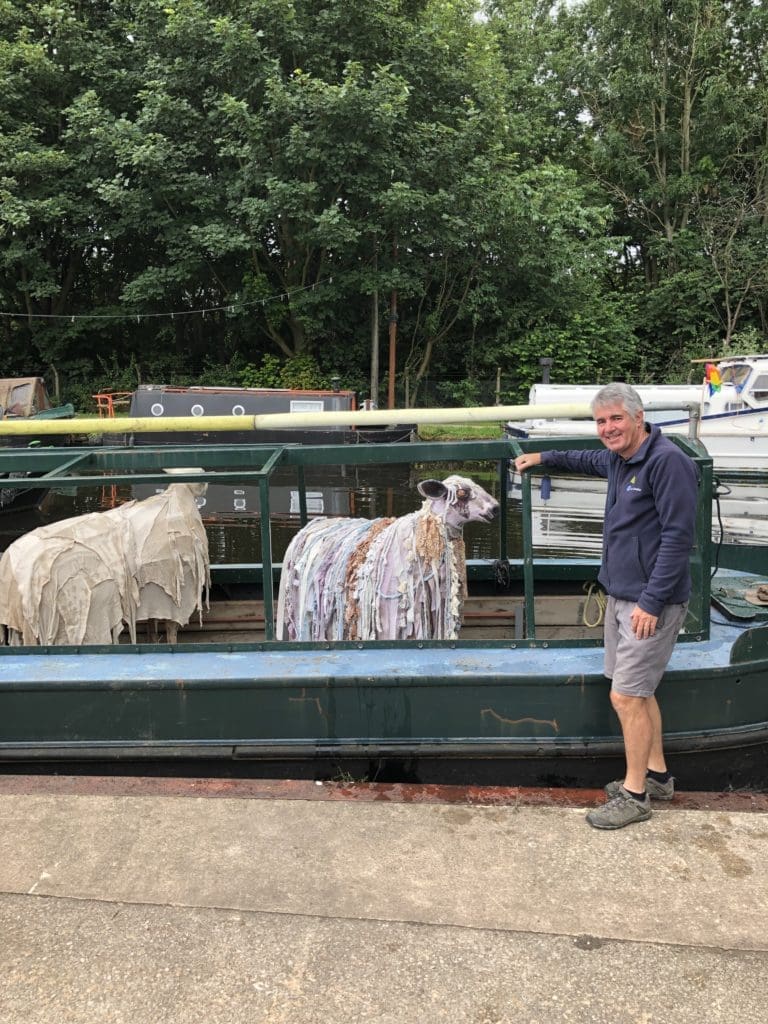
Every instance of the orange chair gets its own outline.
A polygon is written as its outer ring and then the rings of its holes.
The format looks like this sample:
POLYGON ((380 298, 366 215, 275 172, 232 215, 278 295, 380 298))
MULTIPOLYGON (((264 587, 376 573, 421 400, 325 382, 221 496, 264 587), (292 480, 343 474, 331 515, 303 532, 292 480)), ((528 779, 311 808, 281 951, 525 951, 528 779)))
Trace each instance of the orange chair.
POLYGON ((115 418, 115 406, 129 405, 132 394, 132 392, 102 392, 91 396, 96 401, 99 414, 99 418, 115 418))

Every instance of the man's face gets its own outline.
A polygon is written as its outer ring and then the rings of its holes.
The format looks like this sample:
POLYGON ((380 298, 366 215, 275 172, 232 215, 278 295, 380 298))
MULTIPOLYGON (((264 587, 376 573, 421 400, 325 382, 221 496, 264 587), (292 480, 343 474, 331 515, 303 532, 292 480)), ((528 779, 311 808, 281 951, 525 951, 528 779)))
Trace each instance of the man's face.
POLYGON ((630 416, 621 403, 596 408, 594 415, 598 436, 604 445, 610 450, 627 459, 636 453, 647 436, 645 429, 643 412, 639 411, 635 416, 630 416))

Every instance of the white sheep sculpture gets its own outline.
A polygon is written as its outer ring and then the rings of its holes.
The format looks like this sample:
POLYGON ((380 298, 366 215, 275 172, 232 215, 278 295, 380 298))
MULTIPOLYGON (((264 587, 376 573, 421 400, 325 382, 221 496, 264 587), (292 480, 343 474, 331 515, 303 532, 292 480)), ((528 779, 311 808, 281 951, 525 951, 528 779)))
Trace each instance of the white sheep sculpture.
POLYGON ((206 485, 178 483, 143 501, 132 501, 107 511, 87 514, 37 528, 14 541, 0 558, 0 623, 6 630, 6 643, 29 645, 76 645, 117 643, 124 629, 135 644, 137 622, 165 621, 168 642, 175 642, 178 627, 187 624, 196 609, 202 614, 203 603, 207 604, 210 574, 207 538, 196 501, 206 485))

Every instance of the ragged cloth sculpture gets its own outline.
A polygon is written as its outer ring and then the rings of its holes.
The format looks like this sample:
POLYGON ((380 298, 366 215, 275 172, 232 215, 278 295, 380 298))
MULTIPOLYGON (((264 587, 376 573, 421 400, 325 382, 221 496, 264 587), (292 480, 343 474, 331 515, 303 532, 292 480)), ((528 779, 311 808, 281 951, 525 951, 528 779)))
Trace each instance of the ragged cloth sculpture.
POLYGON ((462 605, 467 592, 463 526, 472 521, 490 521, 498 514, 498 502, 473 480, 452 474, 443 481, 423 480, 417 488, 425 500, 420 510, 401 517, 369 520, 344 518, 318 519, 308 524, 292 539, 284 558, 277 607, 277 638, 286 640, 455 639, 460 628, 462 605))
POLYGON ((87 514, 37 528, 14 541, 0 558, 0 636, 11 645, 115 644, 126 627, 131 642, 136 643, 136 622, 164 623, 168 642, 175 642, 178 626, 186 625, 195 610, 201 611, 210 585, 209 553, 206 534, 195 499, 207 485, 178 483, 143 501, 132 501, 108 511, 87 514))

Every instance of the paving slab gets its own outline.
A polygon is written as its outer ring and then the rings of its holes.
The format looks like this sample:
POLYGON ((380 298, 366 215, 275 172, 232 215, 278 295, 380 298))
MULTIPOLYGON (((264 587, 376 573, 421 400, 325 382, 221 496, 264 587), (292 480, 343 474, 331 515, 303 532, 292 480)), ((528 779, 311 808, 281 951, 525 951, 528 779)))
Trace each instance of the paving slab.
POLYGON ((461 1022, 487 1024, 550 1022, 649 1024, 765 1021, 768 966, 768 813, 660 809, 650 821, 615 832, 594 831, 584 823, 584 806, 323 801, 125 794, 0 792, 0 1024, 64 1024, 68 1022, 282 1022, 461 1022))
POLYGON ((329 803, 158 797, 0 795, 0 891, 87 899, 462 926, 759 950, 768 950, 768 815, 688 811, 655 814, 652 820, 610 833, 585 826, 583 808, 483 807, 432 805, 329 803))
POLYGON ((579 1024, 765 1024, 766 954, 499 931, 193 908, 162 907, 0 895, 0 1022, 9 1024, 579 1024))

